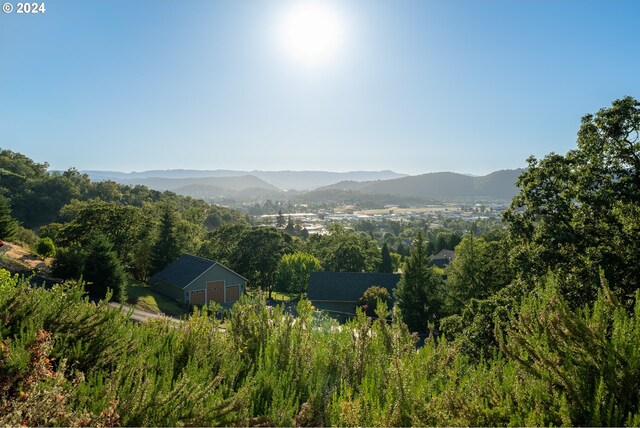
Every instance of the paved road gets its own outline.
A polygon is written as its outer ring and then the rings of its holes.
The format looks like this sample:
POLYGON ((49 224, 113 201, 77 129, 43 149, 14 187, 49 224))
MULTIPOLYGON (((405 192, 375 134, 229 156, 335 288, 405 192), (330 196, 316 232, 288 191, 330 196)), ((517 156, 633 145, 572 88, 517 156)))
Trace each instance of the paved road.
MULTIPOLYGON (((123 314, 127 315, 127 314, 131 313, 130 318, 132 320, 139 323, 144 323, 156 319, 162 319, 167 320, 175 326, 176 326, 182 323, 182 320, 165 315, 141 310, 125 304, 121 304, 116 302, 110 302, 109 305, 115 308, 120 308, 123 314)), ((225 327, 218 327, 218 331, 223 333, 227 331, 225 327)))
POLYGON ((137 322, 142 323, 147 322, 151 320, 158 319, 164 319, 168 320, 173 323, 179 323, 183 322, 175 318, 169 317, 165 315, 141 310, 125 304, 121 304, 116 302, 110 302, 109 305, 115 308, 121 308, 122 313, 126 315, 131 312, 130 319, 137 322))

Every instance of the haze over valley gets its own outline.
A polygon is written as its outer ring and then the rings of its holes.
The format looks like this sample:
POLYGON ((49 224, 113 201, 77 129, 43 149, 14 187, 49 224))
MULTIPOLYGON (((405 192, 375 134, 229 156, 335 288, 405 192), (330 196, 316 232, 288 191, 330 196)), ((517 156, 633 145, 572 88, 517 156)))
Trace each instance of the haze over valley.
POLYGON ((163 191, 168 190, 184 195, 209 200, 234 199, 241 201, 276 199, 306 198, 312 200, 315 195, 340 194, 343 190, 354 194, 371 195, 379 200, 385 196, 412 198, 417 201, 422 199, 432 201, 439 198, 468 200, 477 199, 494 199, 509 200, 517 193, 516 180, 522 169, 496 171, 485 176, 473 176, 466 174, 447 172, 430 173, 413 176, 388 171, 365 171, 343 172, 311 171, 242 171, 220 170, 156 170, 127 173, 108 171, 82 171, 95 181, 103 181, 110 180, 121 184, 134 185, 143 185, 155 190, 163 191))

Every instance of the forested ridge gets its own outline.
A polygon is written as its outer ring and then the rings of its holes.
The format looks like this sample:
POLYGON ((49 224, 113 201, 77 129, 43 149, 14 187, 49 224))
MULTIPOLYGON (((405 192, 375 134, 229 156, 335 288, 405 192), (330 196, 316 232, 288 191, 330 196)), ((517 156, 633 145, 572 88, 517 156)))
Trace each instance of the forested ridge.
MULTIPOLYGON (((16 153, 4 151, 0 157, 0 236, 24 234, 15 218, 30 228, 40 227, 38 239, 48 238, 65 257, 56 256, 59 268, 73 268, 74 253, 85 269, 89 255, 101 255, 122 267, 122 275, 145 278, 154 267, 164 265, 190 244, 195 252, 224 262, 251 279, 254 286, 304 294, 305 272, 320 268, 333 271, 387 271, 395 265, 403 269, 393 309, 380 302, 374 315, 370 309, 342 325, 316 313, 304 297, 298 304, 296 318, 283 308, 267 309, 262 292, 244 296, 233 308, 223 331, 212 307, 199 310, 177 327, 163 322, 135 325, 106 304, 89 301, 82 282, 72 281, 45 290, 0 270, 0 422, 10 425, 145 425, 456 426, 540 425, 640 426, 640 138, 640 103, 629 96, 582 118, 576 148, 564 155, 554 154, 528 160, 528 168, 518 178, 519 193, 512 201, 499 228, 476 223, 465 232, 435 232, 420 223, 381 237, 335 225, 326 236, 305 236, 292 222, 280 217, 280 228, 252 227, 242 215, 171 194, 87 181, 73 170, 54 175, 16 153), (426 266, 430 253, 455 246, 456 257, 444 272, 426 266), (48 214, 30 212, 42 187, 48 195, 64 195, 42 203, 48 214), (396 238, 411 235, 411 246, 406 252, 396 238), (53 192, 75 182, 76 193, 53 192)), ((85 270, 66 273, 76 280, 85 270)))

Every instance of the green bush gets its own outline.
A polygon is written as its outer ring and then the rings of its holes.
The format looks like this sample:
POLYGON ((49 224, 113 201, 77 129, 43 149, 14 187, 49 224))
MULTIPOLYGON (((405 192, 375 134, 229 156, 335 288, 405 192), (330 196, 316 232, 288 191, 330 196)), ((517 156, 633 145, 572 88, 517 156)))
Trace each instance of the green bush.
POLYGON ((388 305, 390 300, 390 296, 386 288, 374 285, 368 288, 358 300, 358 307, 362 308, 368 316, 375 316, 375 311, 378 305, 378 302, 382 303, 387 310, 389 309, 388 305))
POLYGON ((37 247, 37 253, 44 257, 54 257, 56 253, 56 250, 53 242, 51 238, 45 236, 39 243, 37 247))

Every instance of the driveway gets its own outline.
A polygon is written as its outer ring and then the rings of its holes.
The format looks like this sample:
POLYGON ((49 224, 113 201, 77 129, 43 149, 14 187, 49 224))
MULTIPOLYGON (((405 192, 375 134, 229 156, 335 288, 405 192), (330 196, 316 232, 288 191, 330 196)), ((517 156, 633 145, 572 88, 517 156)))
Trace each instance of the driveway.
POLYGON ((136 322, 141 323, 147 322, 151 320, 168 320, 172 323, 181 323, 180 319, 173 318, 165 315, 141 310, 125 304, 121 304, 116 302, 110 302, 109 305, 115 308, 121 308, 122 313, 126 315, 130 313, 130 319, 136 322))

